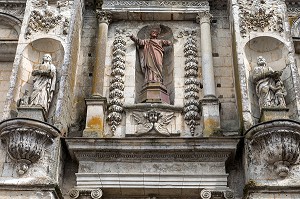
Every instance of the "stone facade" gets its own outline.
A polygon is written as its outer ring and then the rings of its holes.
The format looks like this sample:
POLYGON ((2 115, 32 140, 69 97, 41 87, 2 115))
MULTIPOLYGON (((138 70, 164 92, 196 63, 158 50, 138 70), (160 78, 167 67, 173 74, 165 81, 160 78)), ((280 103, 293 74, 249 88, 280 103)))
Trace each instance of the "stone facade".
POLYGON ((0 107, 1 120, 0 129, 0 198, 56 199, 61 198, 124 199, 219 199, 300 198, 300 84, 299 79, 300 65, 300 5, 298 0, 188 0, 184 1, 150 0, 141 1, 133 0, 70 1, 30 0, 0 1, 0 107), (144 59, 148 57, 142 51, 151 49, 146 42, 159 42, 168 41, 168 45, 156 46, 161 54, 148 62, 148 70, 159 72, 159 82, 145 82, 144 59), (43 99, 43 103, 31 103, 33 94, 43 99), (153 63, 162 57, 162 66, 152 70, 153 63), (45 54, 52 60, 45 65, 43 58, 45 54), (152 30, 156 31, 158 38, 149 36, 152 30), (135 42, 131 41, 132 35, 136 36, 135 42))

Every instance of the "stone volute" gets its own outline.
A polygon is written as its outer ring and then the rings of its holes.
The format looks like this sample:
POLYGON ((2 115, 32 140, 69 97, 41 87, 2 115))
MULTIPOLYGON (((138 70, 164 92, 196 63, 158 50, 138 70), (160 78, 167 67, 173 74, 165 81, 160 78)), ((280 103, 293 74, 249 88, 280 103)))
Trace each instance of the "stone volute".
POLYGON ((265 175, 267 167, 272 167, 275 169, 271 171, 280 178, 284 178, 288 176, 290 172, 292 166, 299 164, 300 148, 300 123, 290 120, 275 120, 261 123, 253 127, 246 132, 246 153, 248 153, 248 162, 249 172, 253 171, 251 179, 255 178, 255 174, 258 179, 260 175, 265 175), (263 173, 254 172, 259 171, 263 173))
POLYGON ((43 154, 44 149, 48 146, 53 143, 53 139, 59 136, 59 130, 49 124, 37 120, 26 118, 16 118, 12 119, 6 120, 0 123, 0 137, 4 142, 6 144, 7 152, 13 161, 14 160, 17 164, 17 174, 21 175, 25 174, 29 168, 30 165, 40 160, 43 154))

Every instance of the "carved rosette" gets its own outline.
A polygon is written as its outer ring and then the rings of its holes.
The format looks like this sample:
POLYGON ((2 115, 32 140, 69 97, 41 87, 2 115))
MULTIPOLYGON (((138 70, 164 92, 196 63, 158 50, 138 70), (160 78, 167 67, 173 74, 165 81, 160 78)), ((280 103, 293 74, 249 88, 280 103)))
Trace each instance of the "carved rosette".
POLYGON ((185 30, 183 34, 187 36, 187 38, 186 42, 184 46, 184 53, 186 58, 185 63, 185 90, 184 100, 185 98, 184 107, 184 118, 186 121, 187 125, 189 125, 191 134, 194 135, 195 131, 195 125, 199 125, 200 119, 199 97, 199 93, 200 87, 199 89, 198 70, 198 61, 196 60, 197 54, 197 49, 196 40, 195 36, 196 32, 195 30, 185 30))
POLYGON ((124 98, 124 86, 125 64, 125 57, 126 47, 125 49, 126 42, 123 35, 124 31, 125 30, 116 29, 116 34, 115 39, 113 43, 113 55, 111 75, 112 78, 110 82, 109 95, 109 102, 108 115, 107 119, 108 123, 111 127, 111 131, 114 133, 116 130, 117 126, 121 123, 122 119, 122 114, 124 110, 123 108, 124 98))
POLYGON ((248 164, 263 165, 267 165, 273 167, 275 172, 278 177, 284 178, 288 175, 292 166, 299 164, 300 158, 300 124, 297 122, 289 120, 274 120, 268 122, 262 123, 253 127, 247 131, 246 136, 246 141, 248 153, 248 164))
POLYGON ((252 31, 262 31, 260 32, 268 31, 272 31, 283 32, 283 15, 280 10, 278 5, 279 5, 278 1, 274 1, 274 3, 269 3, 271 2, 266 3, 266 1, 262 1, 258 0, 254 1, 242 0, 238 1, 240 13, 239 15, 240 21, 240 32, 242 37, 246 37, 247 34, 252 31))
POLYGON ((38 161, 42 157, 43 151, 47 146, 53 143, 53 139, 60 135, 59 131, 54 127, 50 125, 36 120, 31 119, 19 118, 14 119, 6 120, 0 123, 0 137, 6 142, 7 152, 9 155, 18 165, 17 173, 20 175, 26 173, 30 165, 38 161))
POLYGON ((69 193, 70 198, 76 199, 82 196, 85 197, 89 197, 93 199, 100 199, 102 197, 103 193, 101 189, 72 189, 69 193))
POLYGON ((204 189, 203 190, 202 189, 200 193, 201 199, 211 199, 212 194, 210 190, 204 189))

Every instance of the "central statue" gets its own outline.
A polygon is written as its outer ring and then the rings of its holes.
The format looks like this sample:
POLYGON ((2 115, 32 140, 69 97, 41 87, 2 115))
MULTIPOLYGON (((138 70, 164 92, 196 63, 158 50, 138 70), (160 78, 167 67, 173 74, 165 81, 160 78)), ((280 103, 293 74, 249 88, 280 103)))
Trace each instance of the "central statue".
POLYGON ((164 50, 163 46, 168 46, 172 44, 172 42, 167 40, 162 40, 158 39, 159 31, 154 29, 150 31, 150 39, 140 39, 138 38, 133 35, 130 36, 131 40, 135 42, 141 49, 142 47, 142 51, 140 54, 140 60, 142 72, 144 76, 145 83, 163 83, 163 74, 162 76, 163 60, 164 50))

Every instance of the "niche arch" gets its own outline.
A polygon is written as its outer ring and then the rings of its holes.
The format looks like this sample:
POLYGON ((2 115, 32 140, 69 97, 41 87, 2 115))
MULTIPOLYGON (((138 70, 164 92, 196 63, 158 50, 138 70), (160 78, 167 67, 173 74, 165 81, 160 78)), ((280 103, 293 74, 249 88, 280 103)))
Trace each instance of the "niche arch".
MULTIPOLYGON (((163 83, 166 87, 170 98, 170 104, 174 104, 174 99, 175 95, 174 90, 174 50, 173 45, 169 46, 164 47, 163 68, 163 83)), ((173 38, 174 38, 172 30, 167 26, 160 24, 156 25, 149 25, 145 26, 138 31, 137 37, 140 39, 149 39, 150 31, 153 29, 159 30, 159 34, 158 39, 168 40, 172 42, 173 44, 173 38)), ((141 70, 141 66, 138 51, 137 49, 135 68, 135 99, 135 103, 138 103, 140 93, 144 84, 144 78, 143 74, 141 70)))
POLYGON ((58 83, 60 79, 61 75, 60 70, 63 63, 64 57, 65 52, 62 43, 58 40, 50 38, 43 38, 32 41, 28 44, 24 49, 22 53, 21 58, 18 77, 18 83, 19 87, 17 95, 16 101, 23 96, 26 90, 28 90, 30 95, 32 92, 33 83, 31 73, 33 69, 34 65, 41 63, 42 58, 45 53, 52 55, 52 62, 56 67, 56 87, 53 100, 52 101, 52 105, 49 111, 49 115, 51 114, 51 110, 53 110, 54 101, 56 101, 58 90, 58 83))
MULTIPOLYGON (((245 67, 247 71, 247 76, 248 92, 251 104, 251 114, 257 124, 260 117, 260 112, 256 90, 254 83, 252 79, 252 71, 257 64, 257 57, 262 56, 266 59, 267 65, 271 67, 275 71, 284 71, 281 77, 286 89, 288 93, 287 95, 291 95, 292 91, 288 91, 289 87, 287 84, 288 81, 291 81, 291 70, 288 64, 289 56, 289 52, 287 46, 283 42, 276 38, 268 36, 260 36, 252 39, 247 42, 244 48, 245 58, 245 67)), ((291 102, 288 96, 285 97, 287 106, 288 107, 291 102)))

